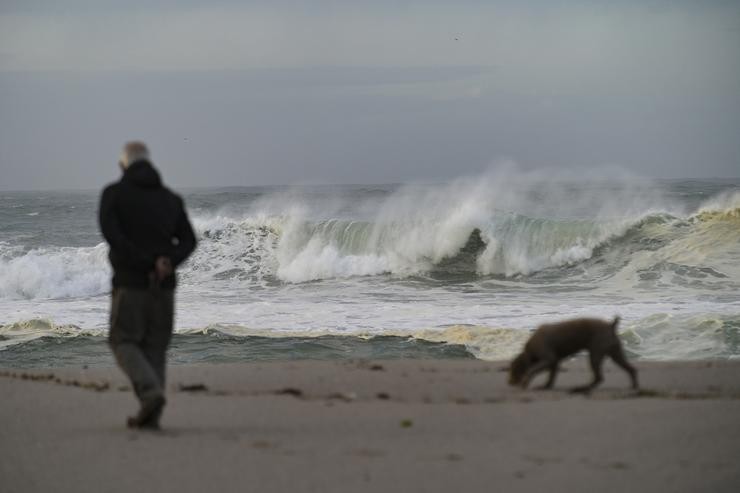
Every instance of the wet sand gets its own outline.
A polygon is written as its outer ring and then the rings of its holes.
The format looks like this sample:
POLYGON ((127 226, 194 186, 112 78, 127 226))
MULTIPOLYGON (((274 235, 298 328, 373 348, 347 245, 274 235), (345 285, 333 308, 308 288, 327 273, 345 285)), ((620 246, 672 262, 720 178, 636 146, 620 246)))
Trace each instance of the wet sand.
POLYGON ((0 492, 237 491, 274 492, 313 491, 319 492, 582 491, 618 492, 629 491, 739 491, 740 472, 740 362, 637 363, 643 390, 638 393, 628 390, 628 376, 607 362, 604 384, 589 397, 567 394, 566 388, 589 380, 585 359, 568 363, 553 391, 523 391, 507 387, 501 363, 438 360, 307 362, 170 367, 168 402, 161 432, 131 431, 124 427, 125 416, 136 411, 136 401, 117 368, 0 371, 0 492))

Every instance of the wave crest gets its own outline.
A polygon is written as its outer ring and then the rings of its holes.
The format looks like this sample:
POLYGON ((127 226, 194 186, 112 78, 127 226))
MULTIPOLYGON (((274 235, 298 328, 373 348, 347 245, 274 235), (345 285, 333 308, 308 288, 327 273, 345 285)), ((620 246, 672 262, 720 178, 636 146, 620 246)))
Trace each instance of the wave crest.
MULTIPOLYGON (((198 249, 179 271, 183 285, 227 281, 251 284, 292 283, 358 276, 390 275, 399 277, 447 275, 529 277, 543 272, 561 277, 573 274, 575 265, 610 274, 627 264, 637 251, 659 249, 673 242, 676 246, 674 256, 693 247, 709 257, 718 244, 729 250, 738 238, 736 221, 740 216, 740 191, 725 192, 707 201, 692 214, 677 212, 651 190, 642 190, 633 183, 592 184, 587 187, 541 179, 495 175, 463 179, 440 186, 409 186, 364 197, 367 203, 351 203, 352 197, 343 196, 331 204, 331 193, 313 197, 273 194, 222 214, 194 217, 194 224, 200 238, 198 249), (721 233, 722 241, 712 241, 721 233)), ((91 247, 49 247, 25 251, 0 242, 0 298, 42 299, 93 296, 108 292, 110 275, 104 243, 91 247)), ((653 263, 673 261, 668 253, 653 263)))
POLYGON ((733 219, 740 218, 740 191, 729 191, 720 194, 706 201, 700 208, 696 216, 702 219, 718 218, 733 219))
POLYGON ((108 291, 110 286, 110 270, 107 259, 107 246, 102 243, 94 247, 85 247, 41 248, 31 250, 21 255, 4 257, 0 256, 0 297, 7 298, 42 299, 47 298, 67 298, 102 294, 108 291))

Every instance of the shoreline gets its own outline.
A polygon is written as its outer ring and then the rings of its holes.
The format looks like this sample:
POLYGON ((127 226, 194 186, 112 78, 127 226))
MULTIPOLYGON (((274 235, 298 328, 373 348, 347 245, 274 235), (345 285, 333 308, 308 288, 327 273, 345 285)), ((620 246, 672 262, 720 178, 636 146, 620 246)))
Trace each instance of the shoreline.
MULTIPOLYGON (((740 469, 735 460, 740 452, 740 361, 634 362, 640 373, 641 392, 628 390, 628 377, 608 361, 604 367, 605 382, 588 397, 568 394, 567 389, 591 378, 583 359, 566 363, 553 391, 523 391, 506 385, 505 361, 431 360, 296 361, 210 365, 169 366, 167 403, 160 433, 126 430, 123 419, 136 410, 136 401, 118 368, 107 368, 0 371, 0 421, 1 479, 6 491, 122 491, 137 488, 165 491, 428 491, 531 490, 580 491, 734 491, 740 483, 740 469)), ((544 380, 543 374, 532 383, 536 386, 544 380)))

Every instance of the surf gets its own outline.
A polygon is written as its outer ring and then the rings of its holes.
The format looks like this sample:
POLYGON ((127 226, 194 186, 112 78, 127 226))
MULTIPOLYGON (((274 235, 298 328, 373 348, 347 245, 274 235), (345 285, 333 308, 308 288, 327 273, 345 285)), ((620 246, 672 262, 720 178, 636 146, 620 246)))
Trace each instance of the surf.
MULTIPOLYGON (((194 256, 179 270, 183 286, 235 281, 246 286, 264 287, 326 280, 384 276, 399 279, 414 277, 476 279, 511 279, 523 281, 596 282, 620 275, 635 285, 659 271, 690 272, 717 273, 717 279, 737 276, 737 270, 728 259, 736 258, 740 236, 740 191, 727 191, 708 198, 691 210, 630 182, 586 185, 575 182, 552 182, 518 176, 503 179, 499 176, 467 178, 449 184, 405 186, 367 193, 354 202, 344 194, 308 194, 292 190, 268 193, 242 205, 209 212, 195 211, 194 222, 200 241, 194 256)), ((7 242, 0 242, 0 299, 64 299, 103 295, 110 289, 106 246, 20 248, 7 242)))

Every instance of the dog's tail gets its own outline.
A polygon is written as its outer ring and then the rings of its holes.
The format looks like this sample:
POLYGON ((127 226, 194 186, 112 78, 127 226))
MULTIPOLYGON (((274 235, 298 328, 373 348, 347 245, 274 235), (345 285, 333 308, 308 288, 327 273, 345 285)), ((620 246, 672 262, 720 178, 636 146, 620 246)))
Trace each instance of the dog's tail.
POLYGON ((616 314, 611 324, 612 328, 615 332, 620 321, 620 317, 617 315, 616 314))

